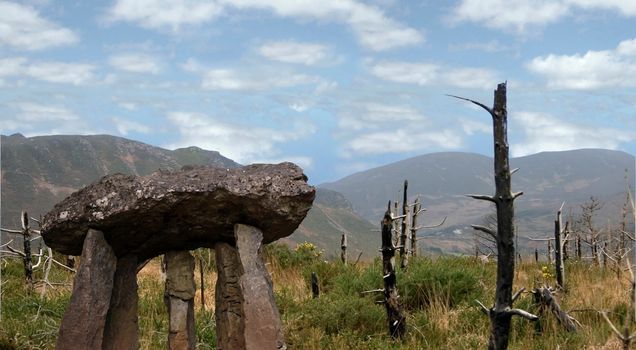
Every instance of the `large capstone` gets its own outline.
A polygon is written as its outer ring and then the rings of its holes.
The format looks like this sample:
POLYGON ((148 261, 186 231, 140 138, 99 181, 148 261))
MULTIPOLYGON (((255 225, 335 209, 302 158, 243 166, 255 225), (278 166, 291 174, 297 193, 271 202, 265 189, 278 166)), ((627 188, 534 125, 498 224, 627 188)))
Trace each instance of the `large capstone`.
POLYGON ((315 195, 315 189, 307 184, 307 178, 299 167, 291 163, 274 164, 259 164, 231 169, 207 167, 185 167, 178 171, 160 171, 144 177, 117 175, 106 176, 99 181, 76 192, 58 204, 43 218, 42 235, 47 245, 64 254, 79 255, 87 232, 89 228, 101 230, 118 257, 130 254, 137 256, 139 261, 162 254, 170 250, 190 250, 199 247, 213 248, 217 242, 235 243, 233 226, 238 223, 258 227, 263 233, 263 243, 268 243, 289 235, 297 228, 311 206, 315 195))

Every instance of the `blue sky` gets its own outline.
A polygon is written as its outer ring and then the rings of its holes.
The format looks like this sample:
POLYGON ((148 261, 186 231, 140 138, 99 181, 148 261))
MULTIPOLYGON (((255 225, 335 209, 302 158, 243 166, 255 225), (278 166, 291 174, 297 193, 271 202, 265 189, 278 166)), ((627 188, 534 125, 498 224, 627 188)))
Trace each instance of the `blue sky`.
POLYGON ((212 0, 20 1, 0 1, 0 129, 3 134, 21 133, 27 136, 55 134, 114 134, 171 149, 193 145, 217 151, 241 163, 293 161, 301 165, 315 184, 334 180, 354 172, 420 154, 444 151, 465 151, 492 154, 491 123, 488 115, 468 103, 444 96, 451 93, 491 104, 496 83, 508 80, 509 136, 512 155, 520 156, 539 152, 591 147, 617 149, 636 154, 636 0, 456 0, 452 1, 336 0, 212 0))

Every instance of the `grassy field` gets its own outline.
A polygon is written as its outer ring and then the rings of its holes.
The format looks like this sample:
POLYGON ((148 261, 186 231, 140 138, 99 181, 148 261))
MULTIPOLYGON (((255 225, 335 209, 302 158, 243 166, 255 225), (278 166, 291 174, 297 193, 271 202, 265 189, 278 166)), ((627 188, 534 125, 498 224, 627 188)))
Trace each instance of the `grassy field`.
MULTIPOLYGON (((268 267, 273 278, 278 306, 282 315, 288 347, 292 349, 462 349, 486 348, 488 339, 489 322, 475 302, 476 298, 488 306, 494 299, 495 263, 483 263, 471 257, 414 258, 407 272, 398 272, 398 285, 402 305, 407 316, 407 337, 395 342, 387 333, 386 314, 383 306, 375 303, 382 296, 359 292, 383 287, 381 261, 361 262, 355 266, 333 261, 328 262, 309 244, 294 250, 281 245, 268 246, 268 267), (319 275, 321 294, 316 300, 311 297, 309 279, 312 271, 319 275)), ((578 333, 566 333, 550 314, 543 315, 539 323, 532 323, 522 319, 514 318, 510 344, 512 349, 618 349, 620 345, 605 322, 595 310, 605 310, 620 330, 630 310, 630 300, 628 274, 624 273, 619 277, 612 269, 605 270, 583 262, 569 261, 566 265, 568 292, 559 294, 560 303, 582 324, 578 333)), ((53 267, 49 280, 59 284, 54 289, 48 288, 43 298, 40 285, 30 294, 24 286, 22 266, 18 260, 2 260, 2 321, 0 325, 0 349, 53 349, 59 323, 70 296, 72 274, 53 267)), ((155 258, 139 274, 141 349, 159 349, 167 347, 167 317, 163 299, 163 285, 160 279, 159 260, 155 258)), ((194 254, 203 258, 205 276, 205 309, 201 306, 199 290, 196 301, 196 320, 199 349, 215 349, 214 294, 215 278, 213 252, 199 250, 194 254)), ((556 284, 550 269, 533 262, 523 264, 516 270, 515 289, 556 284)), ((536 313, 537 309, 529 292, 521 297, 514 306, 536 313)), ((36 279, 41 277, 41 271, 36 271, 36 279)))

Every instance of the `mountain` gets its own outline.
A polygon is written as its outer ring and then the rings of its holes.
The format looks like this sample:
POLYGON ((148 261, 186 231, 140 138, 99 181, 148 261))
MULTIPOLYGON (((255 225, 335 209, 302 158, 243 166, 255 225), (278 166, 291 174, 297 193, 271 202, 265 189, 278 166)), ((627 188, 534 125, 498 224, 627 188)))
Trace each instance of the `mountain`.
MULTIPOLYGON (((410 202, 418 195, 427 211, 420 216, 420 225, 432 225, 447 217, 445 224, 438 228, 419 231, 424 237, 419 244, 420 249, 435 252, 471 253, 473 245, 470 224, 480 224, 492 210, 487 203, 464 197, 466 193, 490 194, 494 191, 492 159, 483 155, 456 152, 423 155, 354 174, 335 182, 321 185, 318 189, 314 205, 297 231, 283 241, 294 244, 305 241, 314 242, 329 255, 339 255, 341 232, 348 232, 349 257, 354 260, 362 250, 364 260, 375 256, 380 245, 378 226, 388 200, 401 200, 402 182, 408 178, 410 202)), ((212 165, 222 167, 235 167, 240 165, 216 152, 193 147, 169 150, 122 138, 106 135, 82 136, 44 136, 27 138, 19 134, 1 137, 2 156, 1 161, 1 226, 9 228, 19 228, 19 212, 26 208, 32 216, 37 217, 51 209, 53 205, 74 191, 108 174, 117 173, 145 175, 159 169, 177 169, 184 165, 212 165)), ((606 224, 606 217, 615 221, 625 200, 625 169, 628 169, 628 182, 634 185, 634 157, 624 152, 589 149, 563 152, 550 152, 512 159, 511 165, 521 169, 513 175, 513 190, 526 193, 516 201, 516 215, 520 236, 545 236, 551 233, 554 213, 565 200, 566 217, 569 211, 576 212, 581 204, 593 195, 605 203, 598 219, 598 225, 606 224)))
MULTIPOLYGON (((214 151, 208 151, 195 147, 182 148, 173 151, 118 137, 106 135, 82 136, 44 136, 27 138, 19 134, 1 137, 2 156, 1 161, 2 202, 1 221, 2 228, 19 228, 19 212, 25 208, 33 218, 45 214, 56 203, 78 189, 108 174, 119 173, 134 175, 147 175, 158 169, 178 169, 185 165, 208 165, 230 168, 241 165, 214 151)), ((285 240, 290 243, 306 241, 315 242, 330 255, 340 248, 340 236, 343 231, 350 232, 350 240, 357 249, 376 249, 379 244, 365 245, 369 241, 361 238, 371 233, 372 225, 353 211, 350 203, 339 193, 322 189, 317 192, 316 205, 310 211, 306 219, 296 232, 285 240)))
POLYGON ((289 241, 299 242, 303 240, 313 243, 325 250, 326 256, 339 256, 342 232, 347 233, 349 259, 355 259, 359 253, 363 252, 363 259, 368 259, 373 257, 380 246, 379 233, 372 232, 378 230, 379 225, 373 225, 353 211, 351 203, 340 193, 325 189, 318 188, 313 206, 297 231, 290 237, 289 241))
MULTIPOLYGON (((411 202, 418 195, 427 211, 420 219, 424 226, 437 223, 444 217, 448 217, 444 226, 433 230, 424 230, 419 234, 429 236, 431 240, 443 239, 449 245, 460 251, 472 250, 472 238, 467 236, 471 231, 470 224, 482 224, 485 216, 493 211, 489 204, 466 197, 465 194, 494 194, 493 163, 491 158, 481 155, 469 153, 448 152, 423 155, 353 174, 335 182, 323 184, 319 187, 342 193, 352 204, 354 210, 372 222, 379 222, 389 200, 401 200, 403 181, 408 178, 408 193, 411 202)), ((520 169, 512 176, 513 191, 523 191, 524 195, 515 200, 517 224, 521 236, 545 237, 552 231, 555 212, 566 201, 565 213, 579 211, 580 205, 594 196, 605 203, 599 216, 610 216, 615 224, 625 201, 626 181, 634 187, 635 156, 619 151, 592 149, 573 150, 575 151, 547 152, 511 159, 511 167, 520 169)), ((608 223, 599 221, 600 225, 608 223)))
POLYGON ((2 192, 2 227, 19 227, 19 212, 24 208, 34 217, 46 213, 56 203, 74 191, 108 174, 119 173, 137 175, 146 175, 160 168, 167 169, 177 169, 186 164, 207 164, 222 167, 236 167, 238 164, 214 151, 208 151, 193 147, 180 149, 173 151, 118 137, 106 135, 82 136, 41 136, 27 138, 20 134, 16 134, 9 136, 1 136, 2 152, 1 164, 2 192))

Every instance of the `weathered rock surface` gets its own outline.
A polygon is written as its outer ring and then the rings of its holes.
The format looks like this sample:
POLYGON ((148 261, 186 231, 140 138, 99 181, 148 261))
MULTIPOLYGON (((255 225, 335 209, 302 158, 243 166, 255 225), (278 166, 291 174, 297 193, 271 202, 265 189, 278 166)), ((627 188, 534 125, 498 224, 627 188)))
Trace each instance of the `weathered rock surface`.
POLYGON ((215 313, 217 340, 217 350, 245 349, 243 303, 243 294, 239 282, 239 278, 243 273, 236 248, 226 243, 221 242, 215 245, 215 252, 217 272, 217 277, 215 297, 215 313))
POLYGON ((103 345, 102 349, 107 350, 135 350, 139 349, 138 313, 138 288, 136 276, 138 265, 137 257, 130 255, 119 258, 117 262, 111 299, 105 326, 103 345))
POLYGON ((69 305, 63 317, 55 349, 101 349, 108 310, 109 310, 117 259, 111 248, 105 240, 102 232, 92 229, 87 233, 83 247, 82 260, 78 271, 75 277, 73 291, 69 305))
POLYGON ((166 272, 167 276, 166 280, 165 301, 168 309, 169 321, 168 350, 194 350, 196 346, 196 339, 194 321, 194 300, 195 294, 194 271, 195 266, 194 257, 187 251, 169 251, 165 254, 166 272))
POLYGON ((307 178, 299 167, 291 163, 260 164, 231 169, 204 167, 185 167, 179 171, 161 171, 145 177, 117 175, 108 176, 74 193, 58 204, 43 218, 42 235, 47 245, 64 254, 79 255, 88 228, 94 228, 104 232, 116 255, 121 256, 128 254, 136 255, 140 261, 164 253, 168 250, 188 250, 203 246, 212 248, 216 242, 234 242, 233 229, 234 224, 241 223, 258 227, 262 230, 264 244, 289 235, 296 229, 310 208, 315 194, 315 189, 307 184, 307 178))
POLYGON ((282 325, 279 312, 275 302, 270 276, 265 267, 262 255, 262 234, 259 229, 248 225, 235 224, 236 248, 222 242, 215 246, 218 276, 216 290, 216 307, 215 314, 217 325, 217 348, 223 350, 237 349, 258 350, 264 349, 273 350, 286 348, 282 333, 282 325))

